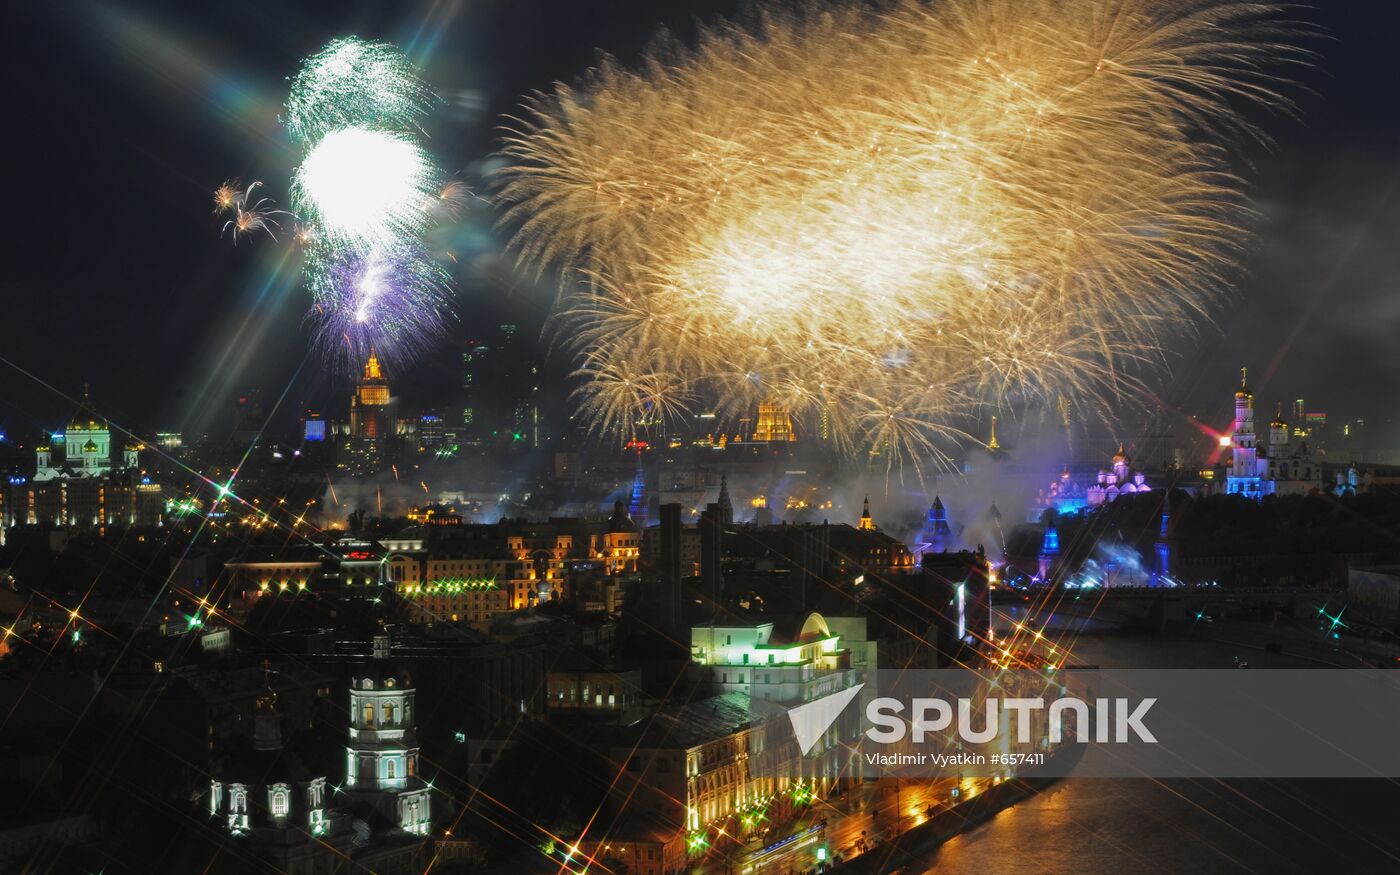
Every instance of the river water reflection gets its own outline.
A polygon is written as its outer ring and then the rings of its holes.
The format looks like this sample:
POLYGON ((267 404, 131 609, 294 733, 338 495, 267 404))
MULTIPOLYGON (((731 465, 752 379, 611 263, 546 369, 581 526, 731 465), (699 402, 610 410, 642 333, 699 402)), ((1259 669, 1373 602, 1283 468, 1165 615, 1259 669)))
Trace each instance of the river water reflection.
MULTIPOLYGON (((1003 812, 982 827, 947 842, 927 860, 923 871, 940 875, 1019 875, 1023 873, 1345 873, 1400 872, 1400 782, 1380 780, 1229 780, 1068 779, 1025 802, 1003 812)), ((1291 657, 1185 638, 1128 637, 1112 635, 1080 638, 1073 663, 1126 668, 1228 668, 1241 658, 1253 668, 1315 667, 1291 657)))

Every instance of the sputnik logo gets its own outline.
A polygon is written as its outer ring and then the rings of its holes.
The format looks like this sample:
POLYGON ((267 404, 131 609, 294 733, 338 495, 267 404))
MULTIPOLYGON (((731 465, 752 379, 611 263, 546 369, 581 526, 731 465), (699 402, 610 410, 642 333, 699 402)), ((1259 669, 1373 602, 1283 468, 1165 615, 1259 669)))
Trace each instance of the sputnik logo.
POLYGON ((850 688, 792 708, 787 711, 795 735, 804 756, 809 753, 816 743, 821 738, 865 685, 859 684, 850 688))

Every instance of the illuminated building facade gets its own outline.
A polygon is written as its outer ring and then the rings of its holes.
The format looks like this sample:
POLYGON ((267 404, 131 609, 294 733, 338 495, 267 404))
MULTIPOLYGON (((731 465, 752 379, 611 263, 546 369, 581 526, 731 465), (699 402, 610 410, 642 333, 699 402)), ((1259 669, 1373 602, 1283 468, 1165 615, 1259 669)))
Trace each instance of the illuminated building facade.
POLYGON ((485 631, 493 618, 511 610, 511 588, 498 583, 494 577, 479 578, 468 577, 464 578, 439 578, 426 584, 406 583, 398 586, 396 591, 409 602, 414 621, 428 625, 440 622, 466 623, 485 631))
POLYGON ((352 397, 350 411, 350 430, 352 438, 371 441, 386 440, 394 435, 395 424, 391 408, 390 388, 375 352, 372 348, 360 380, 352 397))
POLYGON ((785 407, 774 402, 763 402, 758 405, 758 415, 753 437, 753 441, 774 442, 796 442, 796 437, 789 412, 785 407))
POLYGON ((1052 510, 1058 515, 1070 515, 1088 508, 1098 507, 1116 500, 1119 496, 1151 492, 1152 488, 1143 471, 1133 469, 1131 457, 1126 453, 1124 445, 1120 444, 1108 467, 1099 469, 1095 478, 1086 485, 1078 481, 1071 473, 1068 466, 1044 489, 1039 492, 1030 509, 1029 521, 1036 522, 1046 510, 1052 510))
POLYGON ((389 637, 381 635, 374 639, 373 659, 352 672, 350 695, 350 724, 344 792, 349 800, 364 803, 404 833, 427 836, 431 823, 430 789, 420 775, 418 746, 415 724, 415 691, 407 674, 395 670, 389 660, 389 637))
POLYGON ((615 503, 613 514, 609 517, 605 531, 592 539, 593 543, 590 550, 590 558, 602 563, 607 576, 637 573, 641 549, 641 536, 636 525, 625 510, 622 502, 618 499, 615 503))
POLYGON ((277 695, 269 688, 257 698, 252 744, 236 743, 223 755, 207 788, 205 807, 213 826, 271 858, 281 872, 307 872, 332 871, 349 852, 352 840, 345 817, 330 807, 330 789, 326 775, 311 774, 298 759, 283 749, 281 719, 276 706, 277 695))
POLYGON ((85 386, 82 403, 63 432, 54 432, 36 446, 34 477, 11 476, 7 485, 7 494, 1 503, 3 528, 18 525, 48 525, 81 529, 111 526, 160 526, 164 507, 162 489, 141 466, 141 456, 147 446, 133 439, 114 443, 109 425, 94 412, 85 386))
POLYGON ((611 793, 624 833, 636 828, 641 812, 651 816, 656 826, 646 840, 658 851, 640 871, 661 875, 660 857, 682 836, 687 853, 697 857, 717 843, 757 832, 759 815, 779 822, 801 806, 832 793, 849 771, 864 707, 847 709, 803 756, 791 738, 769 735, 768 726, 752 721, 752 701, 763 700, 790 707, 862 684, 876 667, 877 644, 866 639, 864 618, 830 618, 814 613, 777 625, 771 622, 691 627, 692 661, 708 670, 714 696, 684 705, 661 707, 652 719, 635 724, 642 730, 634 745, 612 751, 614 759, 625 764, 611 793))
POLYGON ((1254 396, 1247 383, 1247 369, 1241 369, 1241 385, 1234 395, 1235 416, 1228 435, 1221 438, 1221 446, 1230 450, 1230 461, 1225 492, 1256 499, 1269 495, 1302 495, 1322 491, 1322 472, 1320 463, 1314 458, 1305 439, 1291 434, 1281 411, 1270 424, 1267 441, 1262 441, 1256 431, 1254 415, 1254 396))
POLYGON ((556 668, 549 671, 547 677, 547 706, 551 712, 567 713, 622 714, 638 705, 643 699, 640 669, 622 671, 594 668, 574 669, 556 668))

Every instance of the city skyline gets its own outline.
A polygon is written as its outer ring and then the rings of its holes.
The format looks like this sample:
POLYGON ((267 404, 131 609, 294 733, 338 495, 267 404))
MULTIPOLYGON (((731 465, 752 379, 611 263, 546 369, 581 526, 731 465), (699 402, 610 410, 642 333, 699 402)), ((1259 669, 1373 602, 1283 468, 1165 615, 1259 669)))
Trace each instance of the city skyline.
POLYGON ((1384 749, 1400 710, 1400 359, 1391 348, 1400 260, 1400 77, 1389 58, 1400 6, 1372 1, 1312 8, 1231 0, 260 0, 212 5, 165 0, 24 2, 7 10, 12 222, 0 273, 0 694, 0 872, 279 875, 967 875, 1392 871, 1400 859, 1400 758, 1384 749))

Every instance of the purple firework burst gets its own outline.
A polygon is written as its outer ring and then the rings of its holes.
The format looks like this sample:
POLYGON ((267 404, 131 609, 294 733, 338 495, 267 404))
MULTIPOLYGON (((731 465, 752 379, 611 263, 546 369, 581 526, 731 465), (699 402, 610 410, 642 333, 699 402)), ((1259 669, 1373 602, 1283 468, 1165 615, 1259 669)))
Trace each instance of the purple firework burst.
POLYGON ((452 315, 445 274, 426 253, 410 247, 384 252, 337 252, 319 260, 309 283, 315 304, 309 316, 313 323, 316 341, 332 361, 353 368, 362 365, 372 348, 386 364, 403 365, 415 358, 428 344, 442 336, 446 322, 452 315))

